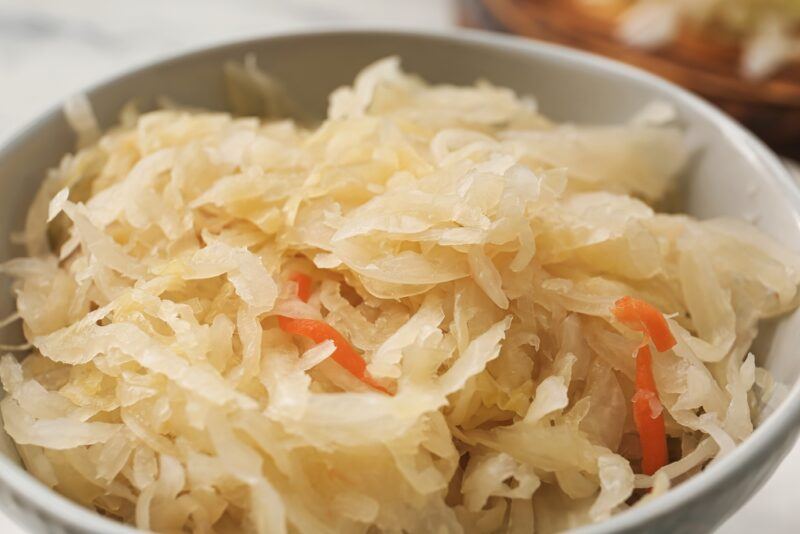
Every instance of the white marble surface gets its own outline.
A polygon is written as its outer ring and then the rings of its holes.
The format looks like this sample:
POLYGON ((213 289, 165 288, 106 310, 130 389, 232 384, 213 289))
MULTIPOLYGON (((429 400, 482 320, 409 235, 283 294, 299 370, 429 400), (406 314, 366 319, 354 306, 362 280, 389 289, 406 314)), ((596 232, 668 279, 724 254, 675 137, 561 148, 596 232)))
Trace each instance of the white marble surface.
MULTIPOLYGON (((0 142, 40 112, 87 85, 141 63, 198 46, 276 31, 335 24, 372 24, 438 28, 451 26, 455 17, 449 0, 75 0, 0 0, 0 142)), ((800 473, 800 445, 796 447, 764 489, 718 530, 724 534, 743 534, 758 531, 780 534, 800 533, 800 496, 796 481, 800 473)), ((21 530, 0 513, 0 534, 23 534, 21 530)))

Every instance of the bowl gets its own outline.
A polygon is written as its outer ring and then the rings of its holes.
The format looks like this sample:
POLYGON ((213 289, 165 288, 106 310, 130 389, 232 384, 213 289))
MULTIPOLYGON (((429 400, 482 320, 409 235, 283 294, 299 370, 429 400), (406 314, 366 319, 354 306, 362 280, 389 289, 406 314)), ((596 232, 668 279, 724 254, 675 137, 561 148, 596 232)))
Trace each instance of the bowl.
MULTIPOLYGON (((272 36, 210 48, 137 69, 85 91, 104 127, 111 126, 123 104, 135 98, 145 109, 154 106, 157 96, 166 95, 184 104, 225 110, 225 88, 222 65, 253 52, 261 66, 283 82, 297 101, 313 114, 323 116, 328 92, 350 80, 365 64, 388 55, 400 55, 405 68, 434 82, 470 84, 480 77, 536 97, 543 112, 556 120, 589 123, 616 123, 626 120, 654 99, 673 103, 689 137, 701 147, 686 170, 683 182, 683 210, 700 218, 726 215, 746 218, 793 250, 800 251, 800 194, 782 164, 759 140, 712 106, 674 85, 630 66, 559 46, 518 38, 467 31, 440 33, 359 29, 311 32, 272 36)), ((787 390, 783 400, 764 414, 756 431, 732 453, 658 499, 577 531, 586 534, 617 532, 703 532, 713 529, 742 505, 768 478, 794 443, 800 423, 800 363, 796 347, 800 346, 800 311, 765 327, 758 342, 758 359, 787 390)), ((22 227, 26 210, 46 170, 74 147, 75 139, 60 109, 52 109, 0 150, 0 262, 23 253, 11 243, 10 235, 22 227)), ((21 466, 8 437, 0 431, 0 507, 32 532, 75 533, 132 533, 136 530, 105 518, 58 495, 32 477, 21 466)), ((14 310, 6 280, 0 290, 0 317, 14 310)))
POLYGON ((773 75, 761 80, 747 80, 741 74, 742 46, 725 33, 710 29, 682 27, 672 42, 652 50, 629 46, 615 35, 622 5, 601 2, 591 3, 584 0, 533 0, 522 2, 511 0, 461 0, 465 24, 504 31, 591 51, 643 68, 673 81, 713 102, 747 126, 779 153, 800 159, 800 143, 796 142, 800 134, 800 63, 790 62, 773 75))

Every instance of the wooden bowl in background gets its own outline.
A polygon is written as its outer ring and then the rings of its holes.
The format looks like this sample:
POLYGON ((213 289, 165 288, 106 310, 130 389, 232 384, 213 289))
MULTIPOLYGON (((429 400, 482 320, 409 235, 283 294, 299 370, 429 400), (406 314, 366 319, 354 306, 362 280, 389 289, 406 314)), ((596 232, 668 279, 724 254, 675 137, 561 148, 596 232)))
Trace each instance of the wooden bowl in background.
POLYGON ((618 12, 613 9, 589 6, 574 0, 461 0, 461 20, 464 25, 509 32, 579 48, 604 55, 645 69, 667 78, 708 99, 747 126, 779 153, 800 159, 800 63, 789 64, 775 75, 761 81, 748 81, 739 75, 740 45, 723 35, 684 27, 672 43, 656 50, 643 50, 624 45, 614 34, 618 12))

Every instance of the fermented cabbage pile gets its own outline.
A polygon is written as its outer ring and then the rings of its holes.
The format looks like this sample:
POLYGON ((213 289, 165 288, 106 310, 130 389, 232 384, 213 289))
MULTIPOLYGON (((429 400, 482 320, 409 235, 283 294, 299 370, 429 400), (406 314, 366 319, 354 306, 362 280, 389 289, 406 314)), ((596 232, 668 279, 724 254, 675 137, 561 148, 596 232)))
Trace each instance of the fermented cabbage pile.
MULTIPOLYGON (((1 271, 12 277, 18 312, 28 343, 0 359, 3 422, 28 470, 46 485, 106 516, 157 532, 361 532, 428 533, 551 532, 605 518, 657 496, 727 453, 752 432, 754 412, 772 388, 769 376, 748 352, 759 322, 797 306, 800 260, 751 226, 734 220, 705 220, 655 212, 687 159, 686 142, 663 106, 650 107, 627 124, 589 127, 554 123, 538 113, 534 100, 482 81, 471 87, 431 85, 401 71, 396 57, 366 67, 351 85, 331 93, 327 118, 317 125, 176 108, 140 114, 127 107, 119 125, 101 136, 86 101, 74 101, 67 110, 83 146, 49 173, 31 209, 23 237, 29 255, 6 262, 1 271), (612 310, 621 297, 637 298, 660 310, 676 345, 651 357, 657 394, 649 398, 653 416, 663 417, 670 462, 651 475, 642 473, 642 449, 632 413, 640 332, 617 319, 612 310), (300 335, 286 325, 322 325, 339 336, 300 335), (357 373, 336 358, 346 348, 362 367, 357 373)), ((228 69, 240 100, 275 90, 275 82, 249 63, 228 69)))

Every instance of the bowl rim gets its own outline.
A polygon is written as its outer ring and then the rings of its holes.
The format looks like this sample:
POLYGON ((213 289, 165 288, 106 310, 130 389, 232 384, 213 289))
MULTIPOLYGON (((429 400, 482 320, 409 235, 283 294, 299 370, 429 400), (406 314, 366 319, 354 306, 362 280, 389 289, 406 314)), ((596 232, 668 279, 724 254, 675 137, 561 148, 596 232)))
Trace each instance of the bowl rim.
MULTIPOLYGON (((163 68, 215 52, 242 49, 265 42, 298 39, 376 35, 450 43, 480 45, 501 51, 516 52, 552 59, 562 60, 572 68, 600 71, 664 93, 683 104, 694 113, 702 115, 745 156, 758 162, 766 172, 758 178, 773 182, 790 201, 796 216, 800 216, 800 190, 795 184, 788 170, 765 144, 719 109, 679 86, 660 77, 616 60, 592 53, 534 39, 463 28, 435 29, 356 24, 352 25, 322 25, 284 31, 272 31, 265 34, 200 46, 137 64, 120 72, 104 77, 81 91, 88 96, 108 86, 140 75, 152 69, 163 68)), ((582 526, 572 531, 581 534, 604 534, 638 527, 652 518, 666 515, 735 478, 750 465, 779 444, 796 438, 800 421, 800 380, 797 380, 780 404, 753 433, 726 456, 658 498, 642 505, 624 511, 598 523, 582 526)), ((80 531, 129 534, 144 532, 132 526, 110 519, 65 497, 48 487, 4 454, 0 454, 0 481, 29 502, 19 507, 36 509, 39 517, 43 512, 80 531)), ((0 162, 19 146, 25 144, 33 132, 45 126, 61 112, 63 106, 59 103, 50 107, 23 126, 10 131, 0 146, 0 162)), ((725 519, 735 511, 729 510, 725 519)))

